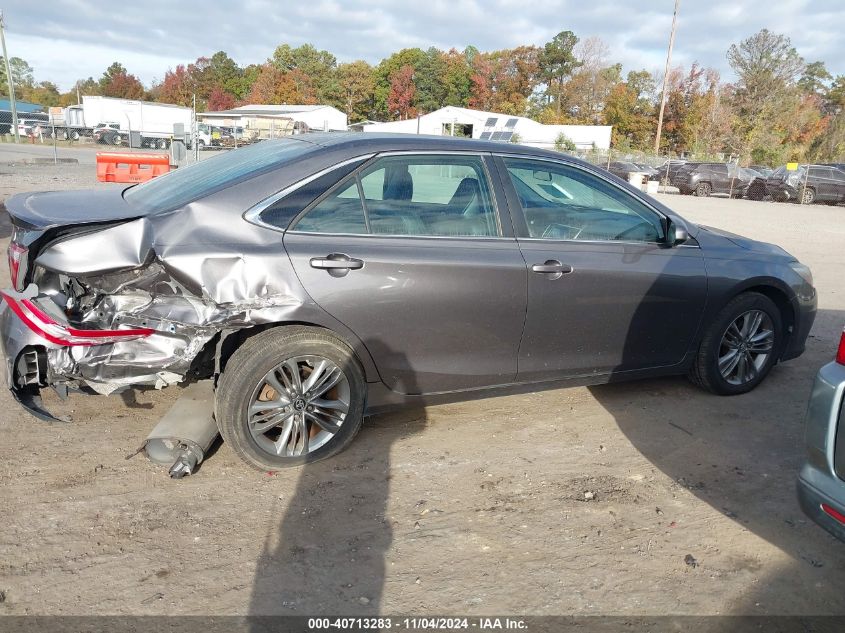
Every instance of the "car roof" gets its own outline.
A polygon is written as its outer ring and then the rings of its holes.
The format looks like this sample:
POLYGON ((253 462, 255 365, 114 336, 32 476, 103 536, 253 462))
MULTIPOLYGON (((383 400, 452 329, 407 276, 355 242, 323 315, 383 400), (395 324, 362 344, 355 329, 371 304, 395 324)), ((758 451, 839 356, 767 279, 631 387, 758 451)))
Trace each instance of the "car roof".
MULTIPOLYGON (((461 151, 490 152, 543 157, 558 159, 572 159, 571 156, 558 152, 511 143, 444 136, 389 133, 347 132, 326 133, 325 132, 304 134, 286 138, 292 138, 330 149, 339 149, 347 147, 352 150, 377 152, 394 151, 461 151)), ((261 141, 266 143, 275 141, 261 141)))

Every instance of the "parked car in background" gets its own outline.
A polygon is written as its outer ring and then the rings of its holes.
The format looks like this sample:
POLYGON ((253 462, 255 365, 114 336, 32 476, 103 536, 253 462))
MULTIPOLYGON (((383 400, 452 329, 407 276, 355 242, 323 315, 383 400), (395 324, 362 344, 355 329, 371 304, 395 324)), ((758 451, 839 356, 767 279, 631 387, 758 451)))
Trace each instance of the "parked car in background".
POLYGON ((739 168, 735 163, 690 163, 680 168, 677 173, 674 184, 682 194, 706 197, 712 194, 725 194, 734 197, 743 197, 754 176, 750 171, 739 168))
POLYGON ((668 185, 675 186, 674 182, 679 169, 690 163, 683 159, 669 159, 661 165, 658 169, 660 173, 660 181, 664 186, 668 185))
POLYGON ((748 169, 754 175, 746 190, 745 195, 746 198, 751 200, 762 201, 768 197, 767 187, 766 186, 767 176, 753 169, 748 169))
POLYGON ((800 165, 794 170, 788 170, 785 165, 777 169, 767 178, 766 185, 767 192, 775 201, 799 201, 803 204, 810 204, 818 202, 833 204, 845 202, 845 171, 833 166, 811 164, 813 165, 800 165))
POLYGON ((817 523, 839 539, 845 541, 845 410, 842 405, 845 400, 845 331, 841 336, 835 360, 820 369, 815 379, 806 416, 805 429, 806 458, 798 478, 798 493, 801 506, 804 512, 817 523))
POLYGON ((612 161, 607 167, 607 171, 624 180, 628 181, 630 174, 640 174, 647 178, 647 173, 641 168, 633 162, 621 161, 612 161))
POLYGON ((120 133, 121 125, 115 122, 102 122, 95 125, 92 131, 92 137, 95 142, 110 145, 121 145, 122 141, 122 137, 120 133))
POLYGON ((329 457, 349 445, 366 415, 397 406, 413 406, 570 384, 590 384, 661 375, 688 375, 698 386, 722 396, 749 392, 762 382, 775 364, 801 355, 817 310, 811 271, 780 247, 689 223, 665 205, 593 165, 559 153, 514 144, 443 137, 340 133, 300 135, 248 145, 131 187, 19 194, 4 202, 13 226, 8 259, 13 288, 2 291, 0 337, 11 394, 34 415, 52 420, 40 398, 41 388, 90 389, 106 395, 134 385, 162 386, 215 377, 216 422, 226 442, 251 466, 267 471, 329 457))
POLYGON ((660 178, 660 173, 659 169, 644 163, 634 162, 633 164, 637 166, 641 171, 647 175, 648 180, 658 181, 660 178))

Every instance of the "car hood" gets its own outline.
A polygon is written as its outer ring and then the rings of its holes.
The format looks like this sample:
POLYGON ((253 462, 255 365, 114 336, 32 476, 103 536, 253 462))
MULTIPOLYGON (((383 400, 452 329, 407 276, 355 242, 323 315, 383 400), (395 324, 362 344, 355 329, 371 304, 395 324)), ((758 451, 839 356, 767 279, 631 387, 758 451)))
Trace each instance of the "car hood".
POLYGON ((6 200, 4 204, 14 223, 20 226, 36 229, 45 229, 68 225, 91 224, 134 219, 144 215, 142 211, 129 205, 124 199, 122 194, 125 188, 115 187, 106 189, 66 191, 34 192, 14 195, 6 200))
POLYGON ((794 259, 789 253, 779 246, 765 242, 755 240, 709 226, 699 225, 700 230, 728 241, 737 246, 756 254, 773 256, 778 257, 786 257, 794 259))

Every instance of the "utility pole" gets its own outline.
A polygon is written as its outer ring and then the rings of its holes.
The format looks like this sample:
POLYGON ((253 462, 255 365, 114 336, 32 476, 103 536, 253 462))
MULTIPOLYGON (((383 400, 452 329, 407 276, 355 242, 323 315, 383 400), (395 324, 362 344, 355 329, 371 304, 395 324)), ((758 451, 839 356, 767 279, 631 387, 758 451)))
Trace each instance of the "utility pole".
POLYGON ((14 88, 14 82, 11 71, 11 68, 5 42, 5 23, 2 11, 0 11, 0 43, 2 43, 2 53, 4 58, 7 77, 8 92, 12 117, 12 123, 11 128, 13 132, 16 144, 20 141, 18 127, 18 121, 14 88))
POLYGON ((680 0, 675 0, 674 11, 664 74, 659 113, 658 124, 656 135, 654 151, 655 155, 659 154, 659 150, 661 137, 668 81, 668 77, 676 30, 677 17, 680 3, 680 0))

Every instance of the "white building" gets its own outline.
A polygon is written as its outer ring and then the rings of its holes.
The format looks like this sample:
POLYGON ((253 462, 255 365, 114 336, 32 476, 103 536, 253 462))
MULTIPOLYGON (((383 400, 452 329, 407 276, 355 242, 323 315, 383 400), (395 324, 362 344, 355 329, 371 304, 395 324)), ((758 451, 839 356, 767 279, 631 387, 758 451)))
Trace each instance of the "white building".
POLYGON ((612 126, 564 125, 548 125, 539 123, 529 118, 475 110, 452 106, 448 106, 413 119, 383 123, 377 123, 363 126, 364 132, 385 132, 415 134, 454 135, 468 136, 475 139, 486 139, 506 141, 517 135, 521 144, 548 149, 554 149, 555 142, 561 133, 570 139, 578 149, 609 149, 612 126))
POLYGON ((196 116, 201 122, 211 125, 231 127, 245 127, 245 123, 251 119, 259 118, 266 120, 274 118, 292 120, 298 130, 305 126, 312 131, 347 131, 347 115, 333 106, 325 105, 275 105, 255 104, 241 106, 230 110, 200 113, 196 116))

